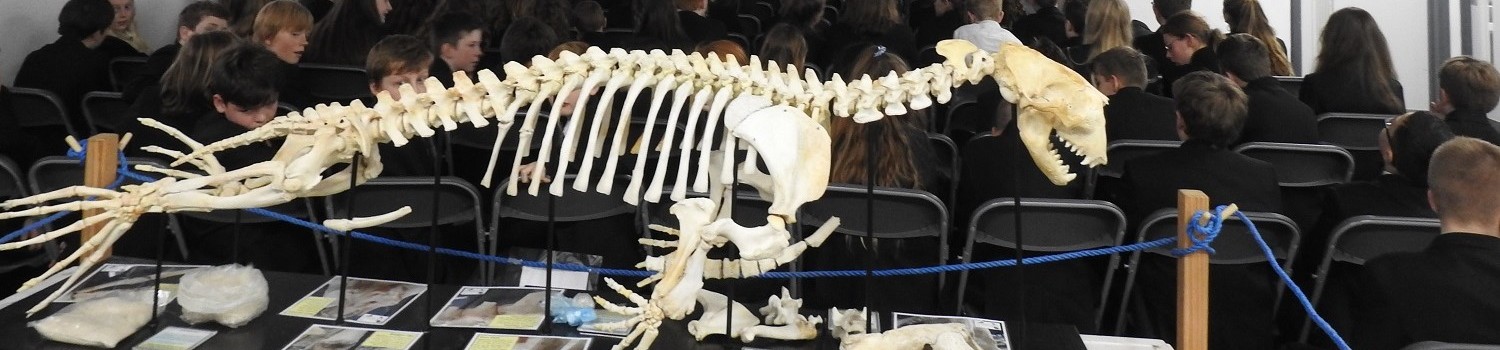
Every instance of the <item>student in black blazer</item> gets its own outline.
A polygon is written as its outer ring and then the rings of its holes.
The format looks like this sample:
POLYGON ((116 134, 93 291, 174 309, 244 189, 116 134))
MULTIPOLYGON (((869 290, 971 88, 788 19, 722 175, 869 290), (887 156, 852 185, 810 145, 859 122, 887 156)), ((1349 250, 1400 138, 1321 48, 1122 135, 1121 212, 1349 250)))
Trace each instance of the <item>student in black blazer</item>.
POLYGON ((1057 7, 1058 0, 1036 0, 1037 10, 1031 14, 1027 14, 1019 18, 1013 31, 1023 42, 1029 45, 1036 42, 1038 38, 1046 38, 1055 43, 1065 43, 1068 39, 1066 29, 1066 19, 1062 10, 1057 7))
POLYGON ((1495 330, 1500 323, 1500 180, 1500 147, 1473 138, 1459 137, 1438 148, 1431 161, 1428 197, 1441 222, 1442 233, 1422 252, 1390 254, 1368 261, 1360 280, 1359 296, 1351 345, 1359 349, 1399 349, 1409 344, 1424 341, 1438 341, 1454 343, 1500 344, 1500 333, 1495 330))
POLYGON ((723 39, 727 38, 728 31, 724 23, 706 16, 708 4, 708 0, 692 0, 690 1, 676 1, 678 8, 677 15, 683 29, 691 40, 695 43, 699 43, 723 39))
MULTIPOLYGON (((111 91, 108 70, 108 57, 96 50, 107 37, 105 33, 113 18, 113 9, 107 1, 83 0, 72 0, 62 6, 57 32, 61 35, 56 41, 28 54, 22 63, 15 77, 14 86, 47 90, 60 98, 74 125, 81 132, 86 132, 85 123, 79 106, 83 95, 92 91, 111 91)), ((39 135, 50 142, 61 139, 64 132, 46 131, 39 135)))
POLYGON ((1237 143, 1260 142, 1274 142, 1311 144, 1318 142, 1317 120, 1311 109, 1285 90, 1271 74, 1271 66, 1265 44, 1251 34, 1232 34, 1218 45, 1216 51, 1226 75, 1240 86, 1249 98, 1248 116, 1237 143))
MULTIPOLYGON (((1303 232, 1303 247, 1326 247, 1334 229, 1343 221, 1356 216, 1369 215, 1436 218, 1436 214, 1427 203, 1427 174, 1431 157, 1437 147, 1454 137, 1440 117, 1426 112, 1415 112, 1395 119, 1379 137, 1386 172, 1373 180, 1337 185, 1330 189, 1321 203, 1322 213, 1316 224, 1303 232)), ((1353 321, 1353 304, 1358 287, 1355 281, 1363 266, 1335 261, 1331 266, 1318 307, 1321 316, 1336 329, 1347 333, 1353 321)), ((1314 282, 1312 276, 1324 257, 1325 249, 1300 249, 1294 269, 1299 284, 1314 282)), ((1305 315, 1290 304, 1283 304, 1283 310, 1291 310, 1278 316, 1285 324, 1300 328, 1305 315)), ((1316 346, 1328 345, 1319 337, 1309 340, 1316 346)))
POLYGON ((1435 112, 1444 114, 1447 123, 1455 135, 1473 137, 1495 144, 1500 144, 1500 132, 1490 122, 1486 114, 1494 109, 1500 101, 1500 74, 1491 63, 1466 56, 1460 56, 1447 60, 1439 72, 1440 95, 1438 101, 1434 102, 1431 109, 1435 112))
POLYGON ((1130 47, 1118 47, 1104 52, 1095 57, 1092 66, 1091 80, 1094 86, 1102 93, 1109 96, 1109 102, 1105 107, 1106 135, 1109 141, 1127 139, 1168 140, 1177 141, 1175 107, 1172 100, 1145 92, 1146 78, 1146 59, 1141 53, 1130 47))
MULTIPOLYGON (((1180 148, 1126 162, 1122 180, 1124 197, 1119 202, 1133 223, 1139 224, 1144 217, 1155 210, 1176 207, 1176 192, 1180 189, 1197 189, 1207 194, 1213 205, 1236 204, 1244 211, 1278 212, 1282 208, 1275 170, 1271 165, 1233 152, 1227 147, 1237 136, 1246 115, 1246 96, 1224 76, 1206 72, 1194 72, 1183 77, 1175 86, 1178 133, 1185 141, 1180 148)), ((1274 301, 1275 279, 1264 264, 1216 265, 1211 267, 1210 300, 1209 349, 1274 349, 1271 307, 1274 301)), ((1175 310, 1175 259, 1145 253, 1139 266, 1139 293, 1163 339, 1174 339, 1175 310)))

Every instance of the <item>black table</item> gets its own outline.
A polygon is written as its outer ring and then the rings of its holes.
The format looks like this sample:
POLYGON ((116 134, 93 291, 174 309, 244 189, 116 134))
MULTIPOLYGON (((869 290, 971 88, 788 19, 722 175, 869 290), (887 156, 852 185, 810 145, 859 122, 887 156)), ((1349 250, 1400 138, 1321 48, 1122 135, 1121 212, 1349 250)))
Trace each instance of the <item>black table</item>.
MULTIPOLYGON (((334 325, 334 321, 285 316, 277 314, 329 279, 325 276, 264 271, 270 287, 270 302, 266 311, 246 325, 234 329, 211 323, 190 326, 180 320, 180 308, 175 302, 167 306, 155 325, 149 324, 122 342, 116 349, 129 349, 169 326, 213 330, 219 332, 196 349, 230 350, 239 349, 281 349, 312 324, 334 325)), ((427 327, 431 312, 426 309, 426 298, 435 297, 434 307, 438 308, 458 291, 459 286, 433 285, 408 307, 382 327, 351 323, 344 326, 394 330, 426 332, 412 349, 462 349, 477 331, 500 334, 568 336, 575 337, 592 337, 591 350, 608 349, 618 342, 617 338, 581 334, 572 327, 563 324, 553 325, 551 332, 491 330, 427 327)), ((683 321, 668 321, 663 324, 652 349, 733 349, 750 348, 773 349, 839 349, 836 340, 829 336, 825 325, 819 325, 822 335, 815 341, 794 341, 758 340, 750 344, 744 344, 722 335, 711 336, 702 342, 696 341, 686 328, 687 321, 697 318, 696 314, 683 321)), ((35 349, 39 350, 98 349, 49 341, 27 326, 28 322, 42 318, 59 310, 68 304, 53 303, 30 320, 23 313, 57 287, 51 286, 0 311, 0 349, 35 349)), ((1073 326, 1033 324, 1027 330, 1034 346, 1016 346, 1022 349, 1050 349, 1083 350, 1084 346, 1073 326)), ((143 263, 135 259, 116 258, 115 263, 143 263)), ((806 314, 820 314, 827 320, 826 310, 807 310, 806 314)), ((1014 333, 1011 341, 1024 344, 1025 339, 1018 339, 1014 333)))

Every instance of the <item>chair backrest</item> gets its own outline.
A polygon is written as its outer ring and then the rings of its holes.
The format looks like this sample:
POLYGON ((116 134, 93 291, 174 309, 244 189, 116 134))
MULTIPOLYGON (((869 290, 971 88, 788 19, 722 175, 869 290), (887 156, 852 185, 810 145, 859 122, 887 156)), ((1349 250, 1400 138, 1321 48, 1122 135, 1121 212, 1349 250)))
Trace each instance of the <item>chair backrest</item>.
POLYGON ((30 194, 23 184, 24 180, 22 171, 19 165, 13 160, 3 155, 0 155, 0 200, 6 200, 26 197, 30 194))
POLYGON ((1094 168, 1099 176, 1119 178, 1123 175, 1123 168, 1125 163, 1132 159, 1178 148, 1182 143, 1178 141, 1150 140, 1141 140, 1123 139, 1110 142, 1107 151, 1108 162, 1105 166, 1094 168))
POLYGON ((1353 156, 1347 151, 1337 146, 1327 145, 1257 142, 1253 142, 1240 145, 1234 149, 1238 153, 1270 163, 1275 167, 1279 185, 1283 187, 1315 187, 1349 182, 1353 175, 1355 165, 1353 156))
POLYGON ((950 209, 954 205, 952 202, 956 196, 956 191, 961 171, 961 155, 955 142, 949 136, 927 132, 928 140, 937 156, 937 161, 942 170, 940 171, 946 174, 950 177, 946 195, 949 201, 947 204, 950 209))
POLYGON ((299 73, 303 75, 302 80, 306 82, 309 93, 316 103, 323 103, 338 102, 342 104, 347 104, 352 100, 372 97, 369 87, 369 76, 362 68, 349 66, 303 63, 299 65, 299 73))
POLYGON ((126 114, 131 107, 131 103, 125 100, 120 92, 93 91, 84 95, 82 99, 82 114, 89 123, 106 131, 119 131, 119 127, 126 118, 126 114))
POLYGON ((115 91, 123 91, 124 85, 128 83, 144 69, 148 58, 144 56, 129 56, 116 58, 110 61, 108 66, 110 82, 115 91))
MULTIPOLYGON (((62 156, 49 156, 39 160, 30 167, 27 176, 31 193, 35 194, 48 192, 72 186, 84 185, 84 166, 81 161, 62 156)), ((168 168, 165 164, 150 158, 128 158, 127 163, 133 168, 137 165, 148 164, 163 168, 168 168)), ((127 178, 123 181, 121 185, 138 184, 142 182, 127 178)))
POLYGON ((1373 216, 1367 215, 1350 218, 1340 223, 1333 231, 1325 259, 1356 264, 1363 264, 1370 259, 1389 253, 1400 252, 1412 252, 1424 250, 1441 232, 1438 219, 1428 218, 1373 216))
POLYGON ((430 177, 379 177, 341 193, 325 197, 328 219, 375 216, 391 212, 403 206, 411 206, 412 212, 402 218, 380 226, 388 228, 431 228, 433 212, 438 211, 438 224, 473 223, 477 226, 482 226, 481 209, 482 202, 477 188, 463 179, 455 177, 441 177, 434 190, 434 180, 430 177), (351 212, 348 205, 350 195, 356 196, 357 202, 351 212), (432 197, 435 190, 438 195, 438 207, 434 209, 432 197))
POLYGON ((1281 86, 1293 96, 1298 96, 1304 80, 1302 76, 1275 76, 1274 78, 1279 82, 1281 86))
POLYGON ((506 194, 508 179, 497 185, 493 199, 494 211, 491 216, 491 224, 497 224, 500 218, 514 218, 532 221, 548 221, 548 200, 552 198, 553 219, 558 222, 572 222, 598 219, 617 215, 633 213, 636 209, 624 201, 622 196, 631 179, 627 176, 616 176, 613 181, 613 187, 608 195, 594 191, 596 183, 591 185, 583 192, 572 190, 572 184, 577 175, 567 175, 562 179, 553 178, 553 181, 565 181, 563 196, 554 197, 546 191, 550 184, 543 184, 541 191, 535 196, 530 195, 526 189, 530 184, 518 184, 520 189, 514 197, 506 194))
MULTIPOLYGON (((924 191, 884 187, 876 187, 873 192, 875 230, 871 233, 875 238, 890 239, 925 237, 947 238, 949 212, 937 196, 924 191)), ((868 214, 867 189, 864 185, 830 184, 821 199, 804 204, 801 209, 800 222, 808 226, 820 226, 832 217, 841 217, 841 223, 835 232, 860 236, 864 236, 869 227, 867 222, 868 214)))
POLYGON ((1401 350, 1500 350, 1500 345, 1486 344, 1470 344, 1450 343, 1434 341, 1424 341, 1408 345, 1401 350))
POLYGON ((1371 114, 1328 113, 1319 116, 1317 122, 1320 140, 1325 143, 1342 147, 1348 150, 1359 151, 1373 151, 1379 149, 1378 136, 1385 127, 1385 122, 1397 115, 1371 114))
MULTIPOLYGON (((761 27, 762 21, 756 16, 748 14, 739 14, 737 16, 740 28, 746 36, 757 35, 763 32, 761 27)), ((743 65, 745 62, 741 62, 743 65)))
MULTIPOLYGON (((1211 245, 1217 252, 1210 257, 1211 264, 1242 264, 1263 262, 1267 260, 1259 246, 1251 236, 1247 227, 1237 217, 1225 218, 1220 233, 1211 245)), ((1299 245, 1300 233, 1296 224, 1289 218, 1280 214, 1257 212, 1243 212, 1252 221, 1263 238, 1271 248, 1274 256, 1286 262, 1282 265, 1290 265, 1299 245)), ((1177 236, 1177 214, 1176 209, 1169 208, 1160 210, 1147 217, 1140 226, 1139 241, 1146 241, 1177 236)), ((1156 254, 1169 255, 1172 248, 1148 250, 1156 254)))
POLYGON ((776 17, 776 11, 773 5, 764 1, 760 1, 750 8, 750 13, 762 22, 772 22, 776 17))
POLYGON ((40 89, 15 87, 7 87, 12 99, 12 108, 18 124, 23 127, 63 126, 68 134, 76 137, 83 138, 87 136, 80 133, 87 130, 87 126, 74 125, 61 98, 52 92, 40 89))
MULTIPOLYGON (((1020 202, 1021 216, 1025 221, 1022 229, 1026 231, 1024 251, 1062 252, 1119 245, 1123 241, 1126 225, 1123 211, 1112 203, 1096 200, 1021 198, 1020 202)), ((1014 222, 1017 216, 1015 198, 997 198, 979 206, 968 222, 968 232, 974 242, 989 244, 1015 249, 1016 234, 1014 222)))

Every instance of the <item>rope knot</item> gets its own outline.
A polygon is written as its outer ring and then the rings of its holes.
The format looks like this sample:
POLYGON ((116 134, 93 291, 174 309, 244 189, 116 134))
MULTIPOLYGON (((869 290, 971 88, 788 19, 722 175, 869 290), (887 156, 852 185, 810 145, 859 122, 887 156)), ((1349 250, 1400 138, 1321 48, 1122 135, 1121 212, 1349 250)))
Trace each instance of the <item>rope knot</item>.
POLYGON ((1191 243, 1190 247, 1173 249, 1170 254, 1177 257, 1181 257, 1201 251, 1211 255, 1216 253, 1211 244, 1219 234, 1226 216, 1233 215, 1238 209, 1232 205, 1222 205, 1215 208, 1214 212, 1199 211, 1194 214, 1187 227, 1187 236, 1191 243))

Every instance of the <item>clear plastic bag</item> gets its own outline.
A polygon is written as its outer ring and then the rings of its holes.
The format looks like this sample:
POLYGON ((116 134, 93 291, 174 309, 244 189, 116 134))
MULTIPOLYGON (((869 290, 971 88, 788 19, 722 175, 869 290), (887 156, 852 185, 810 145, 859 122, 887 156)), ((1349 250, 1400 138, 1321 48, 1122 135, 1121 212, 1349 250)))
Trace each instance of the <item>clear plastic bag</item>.
POLYGON ((212 321, 233 328, 244 325, 265 311, 269 300, 267 282, 260 270, 247 266, 233 264, 195 270, 182 277, 178 289, 177 303, 182 307, 182 319, 191 324, 212 321))
POLYGON ((44 338, 59 342, 89 346, 113 348, 122 340, 134 333, 151 319, 152 312, 151 308, 153 301, 151 289, 136 289, 110 292, 102 297, 72 304, 44 319, 30 323, 44 338))

